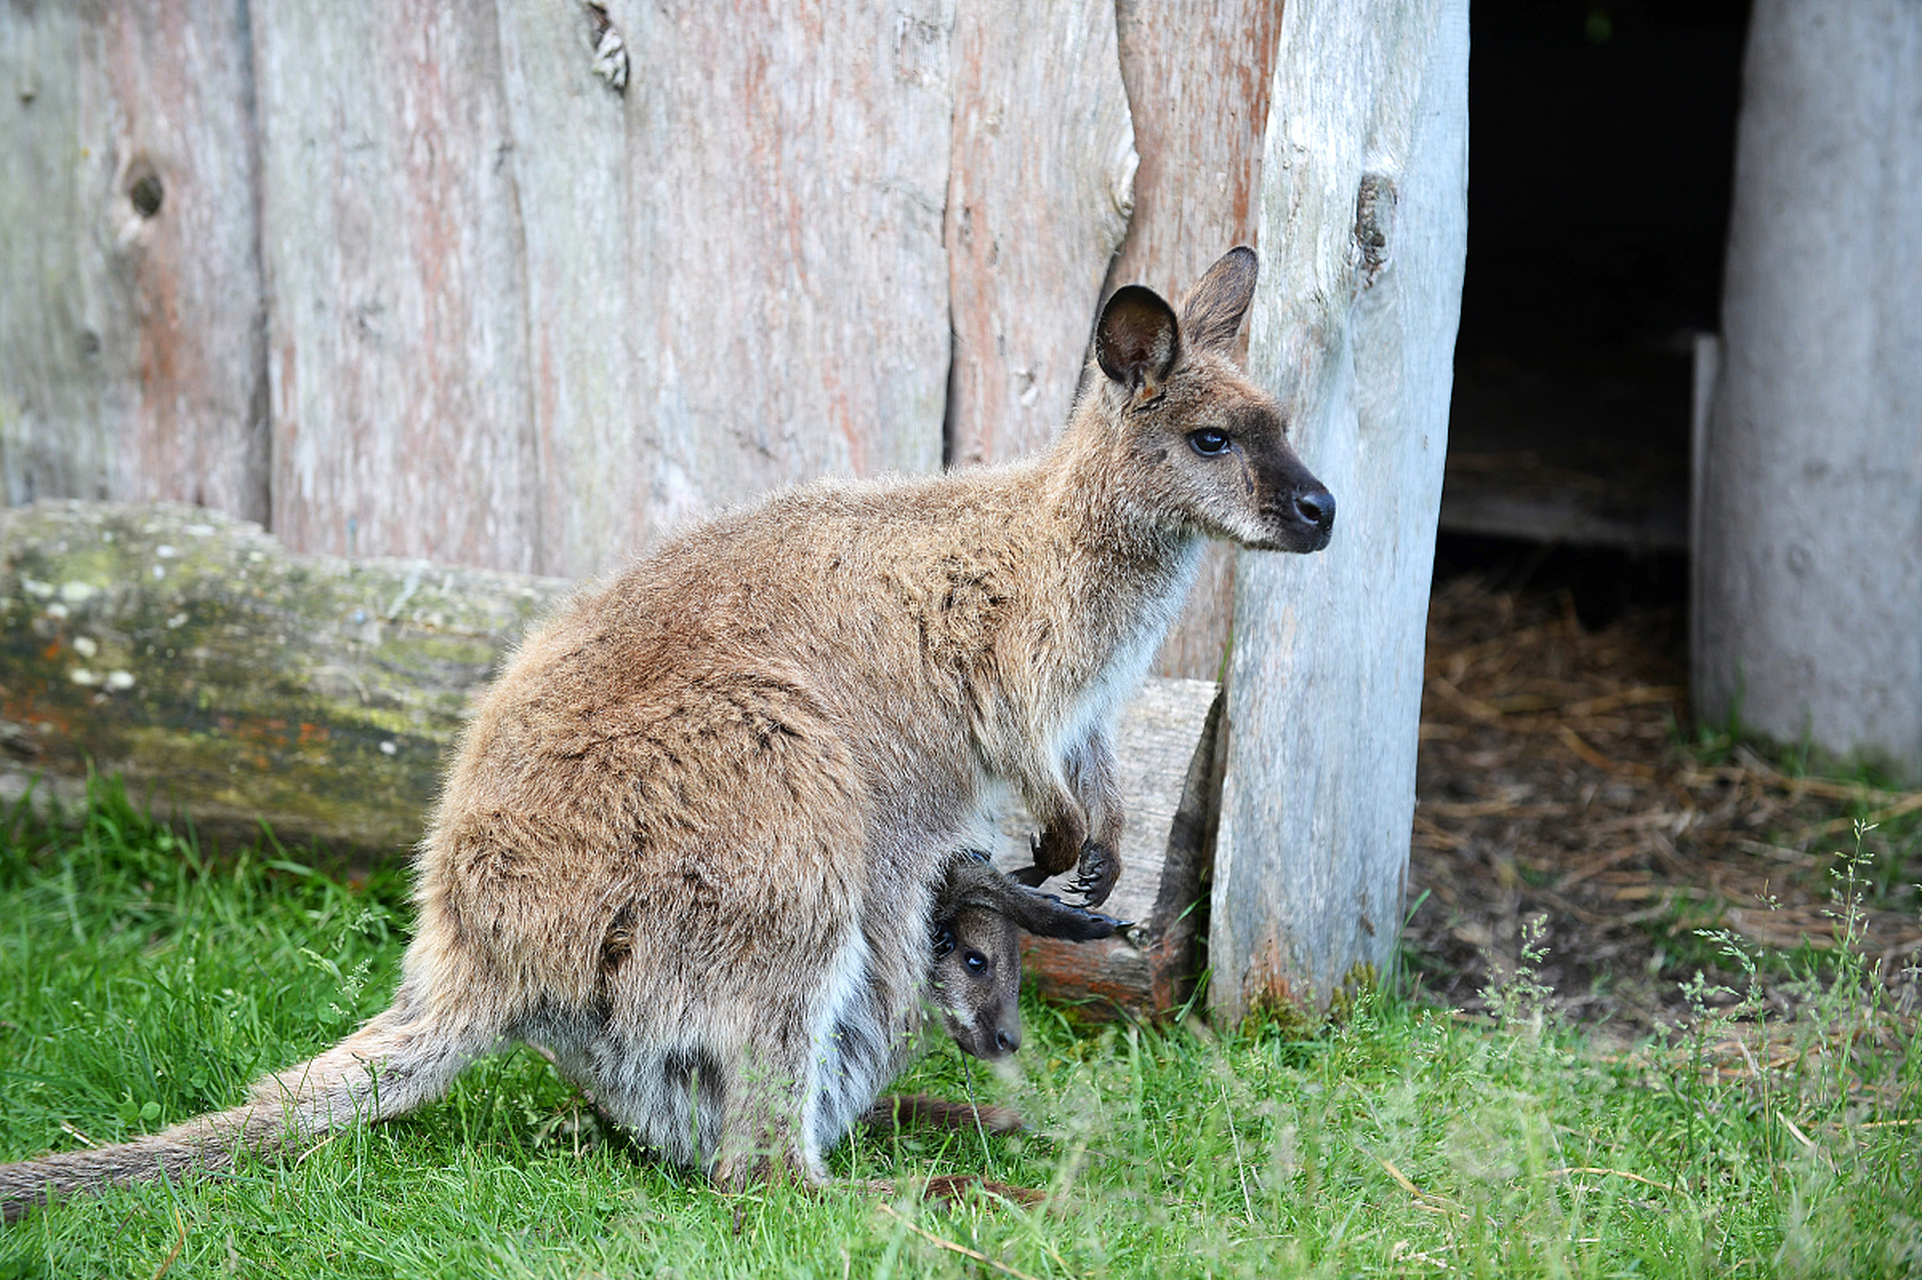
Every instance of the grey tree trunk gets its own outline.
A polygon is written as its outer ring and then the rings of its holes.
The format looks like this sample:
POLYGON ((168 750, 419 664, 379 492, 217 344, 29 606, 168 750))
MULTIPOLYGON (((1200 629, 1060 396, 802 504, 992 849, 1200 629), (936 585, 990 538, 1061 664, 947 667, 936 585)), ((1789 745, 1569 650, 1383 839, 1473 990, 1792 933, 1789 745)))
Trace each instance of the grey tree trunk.
POLYGON ((1693 685, 1697 715, 1773 738, 1881 760, 1910 782, 1922 777, 1922 215, 1922 7, 1905 0, 1759 0, 1752 15, 1744 78, 1724 300, 1720 378, 1702 443, 1695 559, 1693 685))
POLYGON ((1309 558, 1244 552, 1237 562, 1235 626, 1228 696, 1227 769, 1212 899, 1211 1007, 1231 1019, 1269 1003, 1315 1016, 1342 988, 1384 974, 1395 956, 1410 843, 1424 638, 1466 240, 1467 0, 1413 3, 1292 0, 1284 10, 1262 171, 1263 274, 1251 321, 1250 369, 1291 407, 1299 452, 1337 497, 1339 515, 1330 548, 1309 558))

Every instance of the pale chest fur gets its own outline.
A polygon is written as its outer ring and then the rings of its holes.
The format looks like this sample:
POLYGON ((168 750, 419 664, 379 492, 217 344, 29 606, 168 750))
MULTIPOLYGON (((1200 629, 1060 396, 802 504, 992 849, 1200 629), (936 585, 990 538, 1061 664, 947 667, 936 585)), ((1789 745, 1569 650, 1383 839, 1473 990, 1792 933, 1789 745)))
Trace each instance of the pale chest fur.
POLYGON ((1177 617, 1198 569, 1203 544, 1198 537, 1177 548, 1167 564, 1145 590, 1119 600, 1109 623, 1112 632, 1101 637, 1101 650, 1088 675, 1064 700, 1063 713, 1050 732, 1051 757, 1058 760, 1094 733, 1112 727, 1125 704, 1138 692, 1160 647, 1177 617))

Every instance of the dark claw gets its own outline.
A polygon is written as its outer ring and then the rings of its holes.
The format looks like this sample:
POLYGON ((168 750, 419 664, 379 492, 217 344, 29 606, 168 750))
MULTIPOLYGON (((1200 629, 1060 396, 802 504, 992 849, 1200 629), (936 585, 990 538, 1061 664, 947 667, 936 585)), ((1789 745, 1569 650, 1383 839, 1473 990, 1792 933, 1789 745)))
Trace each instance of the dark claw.
POLYGON ((1069 887, 1075 892, 1085 896, 1079 905, 1085 908, 1098 907, 1109 897, 1119 877, 1120 871, 1119 861, 1111 850, 1089 839, 1082 847, 1077 874, 1069 887))

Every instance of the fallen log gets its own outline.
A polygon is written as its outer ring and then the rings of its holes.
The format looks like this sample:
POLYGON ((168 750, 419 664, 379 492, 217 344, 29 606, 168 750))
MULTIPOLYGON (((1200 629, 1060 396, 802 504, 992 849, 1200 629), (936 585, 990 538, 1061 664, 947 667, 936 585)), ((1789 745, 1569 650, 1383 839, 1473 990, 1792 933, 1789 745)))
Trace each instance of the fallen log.
MULTIPOLYGON (((414 846, 470 701, 524 634, 576 590, 566 581, 408 561, 291 554, 257 525, 183 504, 111 504, 59 501, 0 511, 0 796, 11 801, 28 792, 77 806, 92 772, 123 777, 130 796, 222 843, 256 838, 263 822, 285 846, 317 845, 331 859, 393 858, 414 846)), ((1059 999, 1088 999, 1144 1015, 1170 1011, 1186 998, 1195 968, 1200 881, 1211 850, 1220 789, 1215 730, 1221 713, 1214 683, 1157 679, 1125 713, 1117 756, 1130 809, 1122 878, 1106 908, 1136 922, 1126 936, 1080 946, 1038 941, 1027 954, 1042 991, 1059 999)), ((1002 862, 1026 865, 1028 818, 1017 812, 1006 822, 1002 862)))

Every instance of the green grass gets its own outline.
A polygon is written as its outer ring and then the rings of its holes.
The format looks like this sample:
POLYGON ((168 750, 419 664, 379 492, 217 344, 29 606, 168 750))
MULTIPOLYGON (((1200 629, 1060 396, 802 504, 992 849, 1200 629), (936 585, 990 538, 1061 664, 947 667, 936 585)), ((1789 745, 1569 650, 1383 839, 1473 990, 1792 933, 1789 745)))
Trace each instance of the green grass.
MULTIPOLYGON (((1041 1208, 979 1198, 951 1209, 841 1189, 813 1195, 782 1187, 729 1197, 576 1126, 577 1100, 528 1051, 479 1064, 440 1106, 215 1180, 78 1199, 0 1231, 0 1276, 996 1276, 1878 1276, 1922 1273, 1922 1057, 1913 1026, 1862 965, 1831 964, 1797 1022, 1757 1024, 1754 1009, 1708 1013, 1670 1043, 1607 1059, 1540 1017, 1540 996, 1526 970, 1501 992, 1499 1026, 1370 996, 1342 1024, 1309 1039, 1259 1024, 1225 1032, 1080 1022, 1057 1008, 1031 1003, 1018 1082, 973 1071, 976 1095, 1019 1105, 1037 1131, 1010 1140, 961 1135, 862 1136, 835 1153, 836 1173, 858 1180, 972 1171, 1051 1192, 1041 1208), (1731 1036, 1757 1057, 1791 1052, 1779 1070, 1748 1070, 1731 1036)), ((405 884, 391 873, 351 889, 271 848, 210 858, 103 787, 78 829, 53 830, 19 813, 0 832, 0 1159, 123 1137, 236 1101, 250 1077, 308 1057, 386 1002, 406 935, 405 884)), ((902 1085, 965 1098, 961 1058, 939 1044, 902 1085)))

